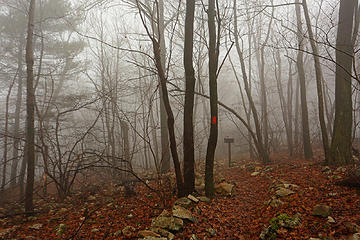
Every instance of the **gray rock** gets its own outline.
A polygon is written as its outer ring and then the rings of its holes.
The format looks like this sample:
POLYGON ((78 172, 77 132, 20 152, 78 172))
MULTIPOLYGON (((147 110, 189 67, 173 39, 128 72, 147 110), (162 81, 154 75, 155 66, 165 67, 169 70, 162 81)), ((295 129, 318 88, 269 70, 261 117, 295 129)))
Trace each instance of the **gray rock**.
POLYGON ((208 203, 212 200, 211 199, 205 196, 202 196, 197 198, 202 202, 208 203))
POLYGON ((184 220, 188 220, 192 222, 197 222, 197 220, 193 217, 192 212, 180 206, 176 205, 174 205, 172 210, 173 212, 173 216, 184 220))
POLYGON ((335 219, 333 217, 329 216, 328 217, 328 223, 336 223, 335 219))
POLYGON ((33 225, 29 227, 29 229, 38 230, 42 228, 43 226, 43 224, 38 224, 40 223, 36 224, 33 224, 33 225))
POLYGON ((183 220, 173 217, 166 217, 160 216, 158 217, 153 219, 152 222, 152 227, 165 229, 176 232, 183 228, 183 224, 184 226, 183 220))
POLYGON ((187 198, 196 203, 200 202, 199 201, 199 199, 194 196, 190 194, 187 196, 187 198))
POLYGON ((191 206, 192 202, 191 200, 185 197, 181 198, 180 198, 175 201, 174 205, 177 205, 185 208, 189 208, 191 206))
POLYGON ((157 233, 163 237, 165 237, 169 240, 173 240, 175 239, 175 235, 168 231, 164 229, 160 228, 151 228, 151 231, 155 232, 156 233, 157 233))
POLYGON ((149 236, 142 239, 143 240, 169 240, 167 238, 163 237, 153 237, 149 236))
POLYGON ((231 184, 225 182, 223 182, 214 186, 215 190, 217 193, 231 196, 233 191, 234 186, 235 185, 231 184))
POLYGON ((212 228, 209 228, 205 230, 213 237, 216 235, 216 230, 212 228))
POLYGON ((127 226, 123 228, 122 231, 121 231, 124 236, 129 237, 137 230, 132 226, 127 226))
POLYGON ((275 192, 276 196, 281 197, 288 196, 294 194, 295 192, 291 190, 286 188, 281 187, 275 192))
POLYGON ((324 167, 320 170, 324 173, 326 173, 331 172, 331 171, 330 167, 326 166, 324 167))
POLYGON ((274 208, 276 208, 282 205, 284 203, 279 199, 275 199, 277 198, 270 200, 270 206, 274 208))
POLYGON ((348 240, 360 240, 360 233, 356 233, 351 236, 350 237, 348 240))
POLYGON ((161 235, 152 231, 148 230, 141 230, 143 231, 139 231, 138 234, 142 237, 146 238, 147 237, 161 237, 161 235))
POLYGON ((194 234, 193 233, 189 239, 190 240, 199 240, 199 238, 194 234))
POLYGON ((317 205, 313 208, 312 215, 321 217, 326 218, 332 214, 332 211, 330 207, 326 205, 317 205))
POLYGON ((349 222, 345 222, 344 225, 349 232, 352 233, 360 233, 360 226, 357 225, 357 224, 349 222))

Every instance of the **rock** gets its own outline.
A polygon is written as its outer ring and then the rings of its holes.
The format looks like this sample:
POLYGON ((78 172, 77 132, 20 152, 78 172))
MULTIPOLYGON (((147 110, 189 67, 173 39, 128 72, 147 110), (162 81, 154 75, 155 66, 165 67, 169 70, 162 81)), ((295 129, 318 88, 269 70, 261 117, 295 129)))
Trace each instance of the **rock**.
POLYGON ((275 198, 275 199, 270 200, 270 204, 269 205, 274 208, 276 208, 282 205, 284 203, 280 200, 275 198))
POLYGON ((194 234, 193 233, 189 239, 190 240, 199 240, 199 238, 194 234))
POLYGON ((168 231, 164 229, 160 228, 151 228, 151 231, 155 232, 156 233, 157 233, 163 237, 165 237, 169 240, 173 240, 175 239, 175 235, 168 231))
POLYGON ((112 235, 117 236, 118 236, 122 234, 122 230, 119 230, 117 231, 112 235))
POLYGON ((40 223, 36 224, 33 224, 33 225, 29 227, 29 229, 38 230, 42 228, 43 226, 43 224, 38 224, 40 223))
POLYGON ((331 215, 332 211, 330 207, 326 205, 316 205, 313 210, 312 213, 312 215, 321 217, 326 218, 331 215))
POLYGON ((350 237, 348 240, 360 240, 360 233, 356 233, 351 236, 350 237))
POLYGON ((216 235, 216 230, 212 228, 209 228, 205 230, 213 237, 216 235))
POLYGON ((131 219, 135 216, 131 213, 127 215, 127 218, 131 219))
POLYGON ((295 184, 285 183, 283 184, 284 188, 291 189, 298 189, 299 187, 299 186, 295 184))
POLYGON ((123 228, 122 233, 124 236, 129 237, 137 230, 132 226, 127 226, 123 228))
POLYGON ((142 239, 143 240, 169 240, 167 238, 163 237, 155 237, 149 236, 142 239))
POLYGON ((232 194, 232 193, 234 186, 233 184, 225 183, 227 182, 223 182, 219 184, 218 183, 215 187, 215 190, 217 193, 231 196, 232 194))
POLYGON ((339 172, 340 172, 344 173, 348 170, 344 167, 339 167, 334 171, 339 172))
POLYGON ((326 166, 322 168, 321 171, 322 173, 326 174, 330 174, 331 172, 331 171, 330 167, 326 166))
POLYGON ((152 231, 148 230, 142 230, 143 231, 139 231, 138 235, 139 233, 140 236, 145 238, 146 237, 161 237, 161 235, 152 231))
POLYGON ((190 194, 187 196, 187 198, 196 203, 200 202, 199 201, 199 199, 194 196, 190 194))
POLYGON ((250 176, 256 176, 260 175, 260 172, 254 172, 250 174, 252 175, 250 176))
POLYGON ((96 228, 95 228, 90 231, 93 233, 101 231, 100 230, 96 228))
POLYGON ((357 225, 357 224, 349 222, 345 222, 344 225, 349 232, 352 233, 360 233, 360 226, 357 225))
POLYGON ((95 196, 91 195, 88 197, 88 201, 95 201, 97 198, 95 196))
POLYGON ((335 219, 333 217, 329 216, 328 217, 328 223, 336 223, 335 219))
POLYGON ((263 167, 257 166, 254 168, 254 172, 261 172, 262 168, 263 167))
POLYGON ((276 196, 281 197, 288 196, 294 194, 295 192, 291 190, 286 188, 281 187, 275 192, 276 196))
POLYGON ((198 198, 201 202, 209 203, 211 200, 211 199, 205 196, 202 196, 198 198))
POLYGON ((180 206, 174 205, 172 210, 173 212, 173 216, 184 220, 188 220, 192 222, 197 222, 197 220, 193 217, 192 212, 180 206))
POLYGON ((65 232, 66 228, 66 224, 62 224, 64 223, 60 224, 57 228, 57 230, 56 234, 60 236, 63 236, 61 235, 65 232))
POLYGON ((163 210, 159 216, 170 217, 171 215, 167 210, 163 210))
POLYGON ((180 198, 175 201, 174 205, 177 205, 185 208, 189 208, 191 206, 192 202, 190 199, 183 197, 184 198, 180 198))
POLYGON ((182 228, 184 224, 182 220, 178 218, 172 217, 166 217, 160 216, 158 217, 153 219, 152 222, 152 227, 159 228, 167 229, 168 230, 177 232, 178 231, 182 228))

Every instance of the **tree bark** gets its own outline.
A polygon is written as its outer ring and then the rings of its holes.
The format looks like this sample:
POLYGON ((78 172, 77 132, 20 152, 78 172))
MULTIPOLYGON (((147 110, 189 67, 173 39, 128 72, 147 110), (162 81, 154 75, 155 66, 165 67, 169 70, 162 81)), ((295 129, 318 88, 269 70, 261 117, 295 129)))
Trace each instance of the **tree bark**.
POLYGON ((194 96, 195 84, 196 80, 193 65, 193 40, 194 22, 195 4, 195 0, 187 0, 186 3, 185 33, 184 52, 185 83, 185 92, 184 115, 183 142, 184 164, 184 190, 185 194, 189 194, 193 192, 195 187, 194 160, 194 126, 193 122, 194 100, 194 96))
MULTIPOLYGON (((298 47, 299 49, 297 55, 297 60, 296 62, 298 71, 299 79, 300 90, 301 110, 302 127, 303 147, 304 155, 305 159, 309 159, 313 157, 313 154, 310 139, 310 135, 308 115, 307 99, 306 88, 306 83, 305 72, 303 62, 304 62, 303 58, 304 40, 303 33, 301 16, 301 12, 299 4, 294 5, 296 9, 297 27, 297 31, 298 47)), ((295 0, 296 3, 299 3, 299 0, 295 0)))
POLYGON ((26 108, 26 115, 27 113, 26 122, 27 127, 26 130, 26 154, 25 154, 27 161, 27 176, 25 194, 25 212, 32 212, 34 207, 33 204, 34 173, 35 171, 35 144, 34 137, 35 133, 34 128, 34 108, 35 104, 34 83, 33 67, 34 63, 33 50, 33 36, 34 26, 35 4, 35 0, 31 0, 29 8, 28 32, 27 36, 26 53, 27 75, 27 85, 26 108))
MULTIPOLYGON (((326 163, 329 159, 330 149, 329 143, 326 126, 325 120, 324 109, 324 100, 322 88, 322 72, 320 63, 319 54, 315 40, 312 28, 308 9, 306 0, 303 0, 303 4, 302 4, 304 12, 310 43, 312 48, 315 67, 318 102, 318 106, 320 126, 321 130, 325 159, 326 163)), ((298 2, 298 0, 295 1, 298 2)))
POLYGON ((211 122, 210 129, 210 133, 208 141, 206 157, 205 172, 205 192, 207 197, 214 197, 214 180, 213 173, 215 153, 218 137, 218 110, 217 79, 218 62, 219 50, 219 43, 217 40, 215 17, 216 12, 215 9, 215 0, 209 0, 208 9, 207 13, 208 13, 209 42, 209 82, 210 102, 211 122))
POLYGON ((335 117, 331 147, 331 153, 330 164, 335 164, 337 165, 349 163, 352 159, 352 154, 351 150, 352 144, 352 85, 352 78, 353 48, 352 33, 353 29, 355 2, 354 0, 340 1, 339 18, 339 22, 337 34, 336 49, 336 68, 335 91, 335 117))

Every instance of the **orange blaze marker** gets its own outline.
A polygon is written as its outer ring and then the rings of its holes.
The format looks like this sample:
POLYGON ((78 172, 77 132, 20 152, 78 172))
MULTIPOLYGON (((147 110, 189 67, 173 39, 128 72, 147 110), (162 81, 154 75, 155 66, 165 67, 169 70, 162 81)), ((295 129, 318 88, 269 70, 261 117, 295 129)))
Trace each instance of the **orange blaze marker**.
POLYGON ((212 117, 212 122, 211 122, 213 125, 217 123, 217 117, 215 116, 212 117))

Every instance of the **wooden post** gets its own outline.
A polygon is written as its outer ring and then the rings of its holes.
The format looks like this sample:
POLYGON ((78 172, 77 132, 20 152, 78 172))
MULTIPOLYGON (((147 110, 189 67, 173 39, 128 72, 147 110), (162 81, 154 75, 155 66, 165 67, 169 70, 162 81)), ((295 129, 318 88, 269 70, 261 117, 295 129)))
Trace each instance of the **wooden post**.
POLYGON ((224 143, 227 143, 228 145, 228 157, 229 169, 231 166, 231 143, 234 143, 234 138, 231 138, 227 136, 227 137, 224 138, 224 143))

